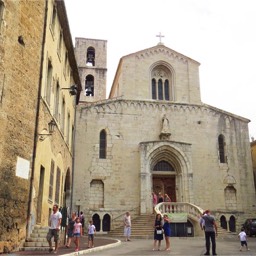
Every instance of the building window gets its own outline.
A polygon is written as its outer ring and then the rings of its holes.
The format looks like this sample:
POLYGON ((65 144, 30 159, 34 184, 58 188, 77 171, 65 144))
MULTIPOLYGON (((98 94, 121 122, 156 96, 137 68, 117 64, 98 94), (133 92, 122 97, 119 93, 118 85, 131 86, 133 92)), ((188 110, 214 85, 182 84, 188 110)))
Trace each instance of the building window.
POLYGON ((53 198, 53 190, 54 174, 54 169, 55 165, 53 159, 51 162, 50 176, 49 185, 49 200, 51 200, 52 202, 53 198))
POLYGON ((99 153, 99 158, 104 159, 106 158, 106 148, 107 144, 106 131, 104 130, 103 129, 100 133, 100 138, 99 153))
POLYGON ((157 99, 156 94, 156 80, 154 79, 152 79, 152 99, 157 99))
POLYGON ((226 163, 225 148, 225 142, 224 137, 223 135, 219 135, 218 140, 219 151, 219 155, 220 163, 226 163))
POLYGON ((87 66, 95 66, 95 49, 93 47, 89 47, 87 50, 86 63, 87 66))
POLYGON ((152 95, 152 99, 161 100, 167 100, 165 101, 173 100, 173 98, 171 94, 172 92, 170 81, 171 81, 171 71, 167 68, 164 66, 157 66, 157 67, 153 69, 151 76, 151 85, 152 95))
POLYGON ((165 100, 169 100, 169 82, 167 78, 164 83, 164 90, 165 96, 165 100))
POLYGON ((61 117, 61 129, 64 135, 65 123, 65 114, 66 116, 65 107, 66 107, 65 104, 66 106, 65 101, 63 98, 62 104, 61 117))
POLYGON ((55 194, 55 203, 58 204, 59 204, 60 200, 59 201, 60 189, 61 173, 60 169, 59 168, 58 166, 57 169, 56 181, 55 194))
POLYGON ((1 33, 1 29, 3 21, 4 6, 4 5, 3 1, 0 0, 0 35, 1 33))
POLYGON ((154 166, 153 171, 175 171, 172 165, 166 161, 162 160, 163 161, 160 161, 154 166))
POLYGON ((59 38, 58 46, 57 51, 60 61, 61 60, 61 56, 62 44, 62 37, 63 39, 62 31, 60 31, 59 38))
POLYGON ((163 100, 163 86, 162 79, 159 79, 158 82, 158 98, 159 100, 163 100))
POLYGON ((60 90, 59 81, 58 83, 57 81, 56 86, 54 97, 54 115, 57 121, 58 119, 59 121, 59 100, 60 90))
POLYGON ((70 119, 70 115, 68 112, 67 123, 67 127, 66 131, 67 137, 67 144, 70 145, 70 125, 71 127, 70 119))
POLYGON ((56 6, 54 6, 53 9, 52 16, 51 25, 50 26, 53 33, 54 35, 56 23, 57 13, 56 6))
POLYGON ((87 77, 86 75, 85 86, 85 95, 88 96, 94 96, 94 77, 92 75, 88 75, 87 77))
POLYGON ((51 62, 52 61, 48 61, 48 67, 46 85, 46 100, 49 105, 50 105, 50 101, 51 91, 52 83, 53 77, 52 79, 53 68, 51 62))

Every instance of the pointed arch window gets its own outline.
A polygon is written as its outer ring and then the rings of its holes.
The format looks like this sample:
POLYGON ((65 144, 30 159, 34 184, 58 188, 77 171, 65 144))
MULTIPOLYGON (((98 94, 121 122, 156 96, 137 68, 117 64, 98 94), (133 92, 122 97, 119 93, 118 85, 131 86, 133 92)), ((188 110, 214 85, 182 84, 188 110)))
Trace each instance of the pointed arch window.
POLYGON ((95 66, 95 49, 93 47, 89 47, 87 50, 86 63, 87 66, 95 66))
POLYGON ((219 153, 219 157, 220 163, 226 163, 225 147, 225 139, 223 135, 222 134, 218 136, 218 141, 219 153))
POLYGON ((99 151, 99 158, 104 159, 106 159, 106 155, 107 141, 106 132, 107 131, 103 130, 100 132, 100 136, 99 151))
POLYGON ((163 160, 161 161, 160 161, 154 166, 153 171, 174 171, 174 169, 172 165, 168 162, 164 160, 163 160))

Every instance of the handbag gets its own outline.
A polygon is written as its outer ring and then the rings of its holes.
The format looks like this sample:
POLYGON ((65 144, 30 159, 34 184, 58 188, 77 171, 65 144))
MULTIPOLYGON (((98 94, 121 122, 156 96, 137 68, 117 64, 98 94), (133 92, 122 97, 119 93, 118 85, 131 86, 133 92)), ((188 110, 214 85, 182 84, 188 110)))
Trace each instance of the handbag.
POLYGON ((156 234, 163 234, 162 230, 156 230, 156 234))

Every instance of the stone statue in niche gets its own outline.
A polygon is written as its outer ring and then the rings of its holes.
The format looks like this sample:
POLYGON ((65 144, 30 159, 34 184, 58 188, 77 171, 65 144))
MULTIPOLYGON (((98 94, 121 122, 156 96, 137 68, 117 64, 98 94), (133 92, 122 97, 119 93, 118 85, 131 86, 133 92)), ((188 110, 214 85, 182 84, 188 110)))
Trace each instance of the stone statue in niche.
POLYGON ((167 119, 166 115, 165 113, 162 119, 162 128, 160 136, 161 141, 162 140, 168 140, 170 138, 171 132, 170 134, 169 122, 168 117, 167 119))

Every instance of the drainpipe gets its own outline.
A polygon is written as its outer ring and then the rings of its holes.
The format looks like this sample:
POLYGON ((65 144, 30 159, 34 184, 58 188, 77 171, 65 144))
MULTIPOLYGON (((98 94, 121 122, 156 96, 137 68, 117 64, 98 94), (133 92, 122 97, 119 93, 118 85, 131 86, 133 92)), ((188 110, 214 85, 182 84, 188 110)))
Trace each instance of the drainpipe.
POLYGON ((48 11, 48 0, 45 0, 45 11, 44 22, 43 33, 42 42, 41 55, 40 70, 40 74, 38 84, 38 91, 37 102, 36 113, 35 122, 34 139, 34 143, 32 155, 31 166, 31 173, 30 182, 29 197, 27 213, 26 235, 26 241, 30 234, 31 216, 33 190, 33 186, 35 169, 35 164, 36 152, 38 140, 37 136, 38 132, 38 124, 39 120, 40 104, 41 95, 42 79, 42 73, 44 57, 44 48, 46 36, 46 30, 48 11))
MULTIPOLYGON (((70 216, 73 211, 72 207, 73 203, 73 198, 74 178, 75 162, 75 142, 76 126, 76 112, 77 106, 76 102, 76 97, 74 97, 75 106, 74 111, 74 128, 72 142, 72 172, 71 193, 70 212, 70 216)), ((80 93, 80 91, 77 91, 77 93, 80 93)))

